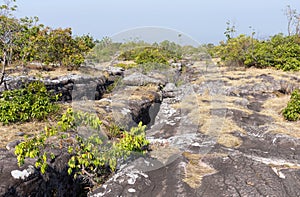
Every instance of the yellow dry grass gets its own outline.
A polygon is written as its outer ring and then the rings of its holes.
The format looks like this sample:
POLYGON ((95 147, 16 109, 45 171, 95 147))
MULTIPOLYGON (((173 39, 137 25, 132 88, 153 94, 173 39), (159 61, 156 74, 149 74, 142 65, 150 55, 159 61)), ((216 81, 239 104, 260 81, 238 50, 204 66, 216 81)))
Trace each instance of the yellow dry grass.
POLYGON ((201 96, 197 95, 191 96, 186 98, 183 102, 174 104, 171 106, 176 109, 180 109, 186 113, 188 113, 189 120, 195 125, 199 125, 201 132, 207 135, 215 137, 218 143, 227 147, 236 147, 242 144, 242 140, 237 137, 233 136, 231 133, 235 132, 246 133, 246 131, 238 126, 234 121, 229 118, 226 118, 226 112, 224 112, 224 116, 213 115, 209 112, 213 109, 235 109, 240 110, 246 113, 250 113, 250 110, 238 105, 234 105, 234 101, 240 98, 229 97, 225 97, 223 101, 222 95, 219 99, 211 98, 207 93, 201 96))
POLYGON ((194 154, 186 152, 185 153, 184 151, 183 156, 188 159, 188 164, 185 166, 184 175, 183 181, 189 185, 190 187, 195 189, 199 187, 200 187, 202 179, 204 176, 216 173, 216 170, 211 167, 205 163, 201 161, 202 156, 199 154, 194 154))
POLYGON ((37 134, 44 130, 45 126, 49 125, 49 123, 47 122, 27 122, 25 123, 14 124, 8 125, 1 125, 0 130, 0 148, 4 148, 7 144, 8 143, 15 140, 23 140, 24 138, 25 135, 31 136, 35 134, 37 134), (18 133, 22 133, 24 134, 24 136, 19 136, 18 137, 18 133))
POLYGON ((130 95, 127 99, 132 100, 138 100, 149 99, 151 101, 155 100, 155 95, 158 90, 158 87, 155 85, 149 85, 145 86, 141 86, 134 88, 130 95))
POLYGON ((283 117, 281 112, 286 106, 290 98, 290 96, 288 95, 284 95, 282 96, 269 99, 265 102, 263 106, 263 110, 260 112, 263 114, 272 117, 274 120, 274 122, 270 123, 269 126, 270 127, 269 131, 273 133, 276 133, 288 135, 293 137, 300 138, 300 125, 298 120, 298 122, 294 122, 286 121, 283 117))

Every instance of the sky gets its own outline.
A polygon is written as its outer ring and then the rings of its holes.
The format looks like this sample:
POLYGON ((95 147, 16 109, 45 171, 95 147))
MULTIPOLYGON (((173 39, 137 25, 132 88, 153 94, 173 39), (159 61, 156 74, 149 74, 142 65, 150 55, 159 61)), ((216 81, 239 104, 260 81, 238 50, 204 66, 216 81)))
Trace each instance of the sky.
POLYGON ((286 6, 289 5, 300 13, 300 4, 299 0, 253 0, 249 1, 241 0, 209 0, 205 1, 199 0, 116 0, 53 0, 49 1, 43 0, 17 0, 18 9, 16 13, 16 17, 33 16, 38 16, 41 23, 54 28, 63 27, 61 28, 71 27, 75 35, 91 34, 95 39, 100 39, 106 36, 111 37, 115 37, 122 32, 143 27, 153 27, 173 30, 202 44, 207 43, 212 43, 216 44, 225 39, 224 32, 226 28, 226 22, 229 21, 236 26, 237 34, 250 34, 254 30, 256 38, 263 39, 280 32, 287 34, 287 19, 284 13, 286 6))

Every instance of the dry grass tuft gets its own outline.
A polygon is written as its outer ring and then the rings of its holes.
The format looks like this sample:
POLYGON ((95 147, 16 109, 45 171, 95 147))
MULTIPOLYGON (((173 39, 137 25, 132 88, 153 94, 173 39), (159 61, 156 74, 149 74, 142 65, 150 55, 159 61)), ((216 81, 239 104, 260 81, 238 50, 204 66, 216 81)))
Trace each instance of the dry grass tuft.
POLYGON ((295 122, 287 121, 282 117, 281 111, 286 107, 290 97, 289 95, 284 95, 282 96, 269 99, 265 102, 263 106, 263 110, 260 112, 263 114, 272 117, 275 121, 268 125, 270 127, 269 131, 273 133, 276 133, 288 135, 293 137, 300 138, 300 126, 299 121, 295 122))
POLYGON ((205 163, 201 161, 202 156, 198 154, 193 154, 185 152, 184 151, 183 156, 188 159, 188 163, 185 167, 185 169, 183 181, 187 183, 190 187, 195 189, 200 187, 202 179, 204 176, 216 173, 216 170, 211 167, 205 163))

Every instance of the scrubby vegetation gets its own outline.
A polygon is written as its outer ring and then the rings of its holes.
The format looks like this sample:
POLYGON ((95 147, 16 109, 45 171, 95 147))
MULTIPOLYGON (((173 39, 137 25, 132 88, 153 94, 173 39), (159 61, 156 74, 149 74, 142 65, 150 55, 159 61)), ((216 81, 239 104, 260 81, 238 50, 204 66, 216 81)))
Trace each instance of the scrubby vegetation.
POLYGON ((295 71, 300 70, 300 22, 300 15, 288 5, 287 8, 286 13, 288 20, 288 35, 286 36, 281 33, 277 34, 266 39, 260 39, 254 38, 255 32, 253 31, 250 36, 242 34, 236 37, 233 36, 236 32, 235 25, 231 25, 231 23, 227 21, 227 27, 224 33, 227 39, 226 41, 221 41, 219 46, 207 48, 208 50, 213 57, 217 57, 221 59, 221 63, 228 66, 239 66, 263 68, 271 67, 287 71, 295 71))
POLYGON ((0 122, 5 124, 17 122, 23 122, 33 120, 41 120, 45 119, 50 115, 58 111, 59 105, 53 103, 59 99, 59 95, 53 95, 48 92, 44 84, 40 82, 32 82, 24 87, 23 89, 19 89, 10 91, 4 91, 0 100, 0 122))
POLYGON ((282 34, 278 34, 273 36, 266 40, 259 40, 249 36, 244 35, 240 35, 234 38, 231 38, 217 46, 212 50, 212 55, 215 57, 220 57, 224 64, 232 66, 236 65, 249 67, 253 66, 259 68, 273 67, 277 69, 281 69, 285 71, 293 70, 295 71, 300 69, 300 39, 299 35, 285 36, 282 34))
MULTIPOLYGON (((136 64, 153 63, 167 64, 170 59, 176 61, 182 59, 182 47, 174 42, 167 41, 167 40, 160 43, 155 43, 151 44, 140 41, 131 41, 123 43, 115 43, 109 38, 105 37, 100 41, 96 42, 98 43, 87 57, 87 63, 97 63, 109 61, 115 58, 115 59, 125 61, 134 61, 136 64)), ((128 64, 123 64, 117 65, 121 67, 127 68, 128 64)), ((133 64, 129 64, 130 68, 136 66, 133 64)))
POLYGON ((14 17, 13 13, 18 6, 14 5, 15 0, 9 0, 0 6, 0 52, 3 63, 2 76, 7 65, 14 63, 24 65, 31 63, 39 64, 43 66, 50 65, 54 67, 64 66, 70 69, 76 69, 80 64, 84 62, 84 56, 94 47, 95 43, 92 37, 88 35, 78 36, 74 37, 72 34, 72 29, 68 28, 64 29, 60 28, 54 29, 39 23, 38 17, 27 17, 19 19, 14 17))
POLYGON ((299 90, 294 90, 291 95, 291 97, 288 103, 286 108, 283 111, 283 115, 286 120, 292 121, 296 121, 300 119, 300 94, 299 90))
MULTIPOLYGON (((92 37, 88 35, 73 37, 71 28, 61 29, 55 29, 39 24, 37 17, 31 18, 16 19, 12 14, 17 7, 7 4, 0 6, 0 52, 3 65, 0 80, 0 85, 2 84, 5 72, 5 67, 13 63, 24 66, 32 63, 39 64, 43 67, 47 65, 53 67, 64 67, 70 69, 77 69, 83 62, 96 64, 113 60, 119 61, 115 66, 126 69, 137 68, 146 73, 153 70, 168 69, 170 62, 176 62, 188 57, 194 60, 205 60, 207 56, 205 49, 207 49, 213 57, 219 57, 225 66, 239 66, 263 68, 272 67, 286 71, 295 71, 300 70, 300 38, 298 34, 286 36, 280 33, 264 40, 254 38, 255 32, 250 36, 245 35, 233 36, 235 32, 234 26, 226 28, 225 35, 227 40, 222 42, 217 47, 210 44, 199 47, 187 46, 181 46, 173 42, 167 41, 151 44, 140 41, 121 43, 114 43, 108 36, 99 41, 94 41, 92 37)), ((36 135, 27 138, 15 147, 15 154, 20 166, 24 164, 27 157, 36 159, 35 165, 42 173, 46 172, 49 163, 56 158, 55 149, 69 154, 67 173, 76 177, 80 176, 95 185, 103 182, 105 176, 116 171, 119 165, 135 154, 145 154, 149 143, 145 136, 146 127, 141 123, 126 132, 113 123, 107 127, 108 134, 101 132, 102 122, 96 115, 85 112, 69 109, 63 114, 59 113, 60 106, 56 103, 61 95, 54 95, 48 92, 44 84, 40 82, 35 82, 25 85, 23 89, 2 92, 0 100, 0 121, 4 124, 46 119, 53 114, 60 118, 36 135), (91 132, 89 136, 83 136, 78 133, 84 126, 91 132)), ((300 92, 297 90, 292 93, 291 98, 287 106, 282 112, 286 120, 295 121, 300 119, 300 92)), ((116 79, 107 89, 109 93, 120 81, 116 79)), ((178 87, 181 81, 177 81, 178 87)), ((16 2, 11 0, 10 3, 16 2)))
POLYGON ((128 158, 133 153, 139 153, 143 154, 147 150, 148 142, 145 137, 145 127, 141 123, 136 127, 131 128, 130 132, 123 131, 120 138, 114 141, 107 141, 101 134, 101 125, 102 123, 97 116, 86 112, 76 111, 76 112, 69 108, 61 118, 57 125, 45 128, 44 132, 40 134, 28 139, 16 146, 15 153, 17 156, 19 166, 20 165, 24 164, 26 158, 36 158, 37 160, 35 164, 37 168, 40 168, 41 172, 45 174, 49 162, 53 159, 55 159, 55 154, 51 150, 57 149, 68 152, 71 156, 68 162, 68 173, 73 174, 75 178, 79 175, 90 181, 90 183, 96 184, 101 182, 104 176, 116 170, 117 165, 128 158), (88 127, 94 131, 88 138, 74 133, 80 125, 88 127))

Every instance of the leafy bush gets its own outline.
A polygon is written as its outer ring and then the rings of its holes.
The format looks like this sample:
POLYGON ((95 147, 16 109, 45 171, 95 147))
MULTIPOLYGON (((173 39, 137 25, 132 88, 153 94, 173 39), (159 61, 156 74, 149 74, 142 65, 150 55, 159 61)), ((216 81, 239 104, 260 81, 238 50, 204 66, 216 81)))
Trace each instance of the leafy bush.
POLYGON ((177 51, 172 51, 165 47, 161 47, 157 46, 157 47, 152 46, 148 46, 146 47, 139 47, 129 50, 123 52, 119 55, 119 59, 124 60, 134 60, 137 64, 152 63, 168 64, 168 60, 171 59, 177 60, 182 58, 181 54, 177 51))
POLYGON ((299 90, 296 90, 292 92, 290 100, 287 105, 287 106, 283 111, 283 115, 285 119, 291 121, 295 121, 300 119, 300 94, 299 90))
POLYGON ((246 59, 246 55, 249 51, 250 47, 252 43, 251 37, 242 34, 235 38, 228 39, 226 43, 222 42, 220 45, 215 47, 212 53, 213 53, 215 57, 219 57, 225 64, 226 65, 230 65, 235 64, 233 65, 243 66, 246 59))
POLYGON ((42 120, 52 113, 56 112, 60 107, 52 102, 58 101, 59 95, 52 96, 47 90, 45 86, 42 82, 33 82, 29 84, 24 88, 16 90, 8 91, 4 91, 0 100, 0 121, 6 124, 14 122, 23 122, 28 121, 34 119, 38 120, 42 120))
POLYGON ((243 35, 237 36, 239 37, 229 39, 226 43, 222 43, 218 46, 213 49, 212 52, 215 57, 220 57, 223 62, 227 65, 235 64, 241 66, 245 66, 249 67, 253 66, 259 68, 273 67, 279 69, 286 71, 293 70, 300 70, 300 38, 297 36, 284 36, 283 34, 279 34, 271 37, 270 39, 261 41, 254 39, 248 36, 243 35))
POLYGON ((80 112, 75 112, 71 109, 68 109, 56 126, 45 128, 45 131, 39 135, 25 141, 16 146, 15 153, 17 156, 19 166, 20 165, 24 164, 25 158, 37 158, 35 165, 40 169, 42 173, 45 173, 49 160, 48 158, 54 159, 56 157, 53 153, 44 151, 46 147, 57 148, 67 151, 72 156, 68 162, 68 174, 74 174, 75 177, 79 175, 85 177, 94 184, 101 182, 104 175, 116 170, 118 162, 125 159, 134 151, 143 154, 145 151, 149 143, 145 137, 145 127, 140 123, 137 128, 132 128, 129 133, 126 131, 122 132, 120 140, 114 141, 108 141, 101 139, 100 130, 101 122, 96 115, 80 112), (86 139, 76 133, 75 140, 70 140, 70 134, 68 131, 76 130, 80 126, 89 126, 97 132, 86 139), (59 147, 58 144, 52 143, 48 139, 53 136, 61 140, 61 144, 70 144, 65 147, 59 147), (66 143, 67 139, 73 143, 66 143))
POLYGON ((266 41, 257 42, 254 46, 253 50, 249 53, 247 55, 245 63, 246 66, 254 66, 263 68, 266 67, 274 67, 278 69, 281 69, 285 71, 292 70, 299 70, 300 66, 300 40, 298 36, 283 36, 281 33, 272 37, 266 41))
POLYGON ((138 64, 153 63, 168 64, 167 57, 166 57, 157 49, 149 48, 145 48, 144 50, 137 54, 136 58, 135 56, 135 62, 138 64))
POLYGON ((141 153, 145 152, 146 149, 145 149, 149 144, 145 137, 145 133, 146 125, 144 125, 143 127, 142 122, 140 122, 137 127, 135 127, 131 128, 130 132, 125 131, 125 132, 122 133, 122 138, 118 141, 120 142, 115 143, 115 147, 124 152, 123 155, 129 155, 131 151, 137 152, 141 152, 141 153))
MULTIPOLYGON (((23 165, 26 157, 33 158, 37 158, 35 165, 37 168, 40 167, 42 173, 45 173, 47 166, 47 161, 49 154, 52 160, 55 154, 46 152, 44 150, 49 142, 47 142, 47 139, 52 136, 60 136, 60 140, 66 138, 65 132, 70 131, 68 130, 74 129, 79 125, 90 125, 94 129, 100 129, 101 121, 94 116, 87 113, 79 112, 74 113, 72 109, 68 109, 66 113, 62 115, 61 119, 56 125, 49 128, 45 126, 44 132, 29 139, 29 138, 17 145, 15 149, 15 153, 17 157, 18 163, 19 165, 23 165)), ((51 142, 51 147, 55 146, 51 142)))

